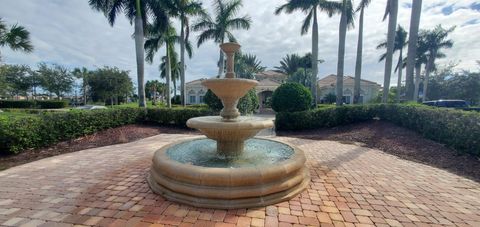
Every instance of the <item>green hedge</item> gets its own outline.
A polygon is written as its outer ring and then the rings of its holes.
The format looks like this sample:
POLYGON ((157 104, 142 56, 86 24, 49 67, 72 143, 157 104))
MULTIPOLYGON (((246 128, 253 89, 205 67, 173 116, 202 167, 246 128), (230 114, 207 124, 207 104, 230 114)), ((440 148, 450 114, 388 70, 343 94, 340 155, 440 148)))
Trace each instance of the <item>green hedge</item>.
POLYGON ((56 100, 0 100, 0 108, 15 108, 30 109, 34 108, 45 109, 57 109, 64 108, 68 106, 68 104, 66 101, 56 100))
POLYGON ((327 128, 370 120, 376 117, 393 123, 420 133, 425 137, 441 143, 460 151, 480 156, 480 113, 458 110, 411 105, 383 104, 376 105, 359 105, 336 107, 327 107, 313 110, 298 112, 285 112, 277 113, 275 122, 277 130, 299 130, 308 129, 327 128))
POLYGON ((34 108, 35 106, 35 102, 30 100, 0 100, 0 108, 34 108))
POLYGON ((417 132, 421 134, 425 137, 442 143, 459 151, 465 152, 480 156, 480 113, 452 109, 421 106, 397 105, 379 105, 378 112, 378 116, 382 119, 417 132))
POLYGON ((36 101, 36 104, 37 108, 44 109, 59 109, 64 108, 68 106, 68 104, 66 101, 52 100, 45 100, 43 101, 36 101))
POLYGON ((186 121, 191 118, 195 117, 211 115, 213 114, 211 110, 207 108, 174 108, 170 109, 166 108, 148 108, 144 121, 157 124, 164 125, 178 126, 182 127, 186 127, 186 121))
POLYGON ((307 129, 326 128, 353 123, 369 120, 373 119, 376 115, 376 106, 368 105, 351 105, 353 106, 330 107, 326 107, 310 110, 298 112, 278 112, 276 115, 275 126, 277 130, 300 130, 307 129))
POLYGON ((14 117, 0 118, 0 154, 13 154, 18 153, 25 149, 42 147, 66 140, 72 139, 97 132, 106 129, 134 123, 138 123, 149 122, 164 125, 178 126, 185 127, 185 123, 190 118, 212 114, 210 110, 205 108, 175 108, 171 109, 155 108, 150 108, 146 110, 139 108, 114 108, 116 109, 92 110, 74 110, 66 112, 47 112, 34 115, 28 115, 20 117, 14 117))

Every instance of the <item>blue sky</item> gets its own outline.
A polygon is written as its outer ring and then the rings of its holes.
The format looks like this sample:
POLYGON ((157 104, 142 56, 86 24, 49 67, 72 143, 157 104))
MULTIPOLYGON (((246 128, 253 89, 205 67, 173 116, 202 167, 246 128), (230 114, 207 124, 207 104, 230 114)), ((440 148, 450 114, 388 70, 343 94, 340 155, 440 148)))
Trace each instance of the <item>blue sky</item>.
MULTIPOLYGON (((13 52, 6 48, 0 49, 4 63, 35 65, 40 62, 57 63, 71 68, 84 66, 91 69, 101 66, 115 66, 130 71, 130 76, 136 81, 134 42, 132 38, 133 26, 121 15, 114 27, 110 27, 102 13, 91 10, 87 0, 0 0, 0 16, 10 25, 17 23, 25 27, 30 31, 35 51, 30 54, 13 52)), ((300 36, 300 28, 304 15, 300 13, 276 16, 273 14, 275 7, 285 2, 284 0, 244 0, 244 7, 238 15, 250 15, 253 21, 252 28, 247 31, 235 31, 234 33, 242 46, 242 51, 257 55, 267 69, 277 66, 282 57, 289 53, 303 54, 311 50, 311 34, 300 36)), ((429 29, 440 23, 445 27, 458 26, 451 36, 455 43, 453 49, 445 51, 448 57, 437 62, 441 64, 453 61, 458 63, 458 69, 478 70, 476 60, 480 60, 480 44, 478 40, 480 32, 480 4, 473 0, 424 0, 420 28, 429 29)), ((375 49, 377 44, 386 38, 387 21, 381 22, 386 2, 374 0, 365 12, 364 53, 363 78, 382 84, 384 63, 378 63, 378 56, 384 51, 375 49)), ((329 18, 325 15, 319 15, 319 56, 326 61, 319 66, 319 78, 336 72, 338 40, 338 31, 339 15, 329 18)), ((214 76, 217 72, 216 65, 218 57, 218 46, 211 41, 194 50, 194 57, 187 60, 187 81, 214 76)), ((358 28, 356 27, 347 33, 345 74, 353 75, 354 69, 358 28)), ((398 23, 408 31, 410 14, 410 0, 400 0, 398 23)), ((146 64, 146 80, 159 79, 158 65, 160 57, 165 52, 162 48, 151 66, 146 64)), ((202 0, 205 7, 211 11, 211 0, 202 0)), ((196 43, 197 33, 192 33, 192 42, 196 43)), ((392 75, 392 84, 396 82, 396 76, 392 75)))

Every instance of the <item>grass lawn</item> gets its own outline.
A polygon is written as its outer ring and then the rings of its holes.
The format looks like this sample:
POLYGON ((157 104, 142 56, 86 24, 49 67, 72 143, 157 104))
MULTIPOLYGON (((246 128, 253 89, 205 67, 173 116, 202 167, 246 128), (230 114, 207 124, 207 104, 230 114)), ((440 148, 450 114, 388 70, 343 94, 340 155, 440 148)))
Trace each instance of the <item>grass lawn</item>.
POLYGON ((18 117, 22 117, 35 116, 36 114, 27 113, 27 112, 16 111, 14 112, 1 112, 0 115, 0 120, 8 120, 8 119, 13 117, 17 118, 18 117))

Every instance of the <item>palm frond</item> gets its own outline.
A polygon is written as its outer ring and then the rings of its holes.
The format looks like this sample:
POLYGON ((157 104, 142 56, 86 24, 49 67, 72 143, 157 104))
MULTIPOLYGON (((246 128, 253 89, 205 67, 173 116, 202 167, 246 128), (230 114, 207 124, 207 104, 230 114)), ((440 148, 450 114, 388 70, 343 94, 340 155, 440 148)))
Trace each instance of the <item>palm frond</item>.
POLYGON ((26 52, 32 52, 33 50, 33 45, 31 44, 30 37, 30 33, 23 26, 13 25, 8 32, 4 33, 4 36, 0 42, 1 45, 8 45, 13 51, 20 50, 26 52))
POLYGON ((363 9, 367 8, 371 1, 372 0, 360 0, 360 2, 356 10, 355 11, 357 12, 363 9))
POLYGON ((212 39, 216 41, 218 40, 217 37, 217 31, 213 29, 207 29, 209 30, 205 30, 198 36, 197 41, 197 47, 198 47, 208 40, 212 39))
POLYGON ((314 10, 315 10, 317 9, 312 9, 304 20, 301 28, 301 35, 303 35, 307 33, 308 33, 309 28, 311 23, 314 12, 314 10))
POLYGON ((390 10, 391 0, 387 0, 387 4, 386 6, 384 15, 382 21, 385 21, 387 17, 390 13, 390 10))
POLYGON ((248 30, 250 27, 251 22, 251 18, 247 16, 245 16, 238 18, 234 18, 230 20, 227 21, 227 25, 226 26, 227 28, 238 29, 243 29, 248 30))

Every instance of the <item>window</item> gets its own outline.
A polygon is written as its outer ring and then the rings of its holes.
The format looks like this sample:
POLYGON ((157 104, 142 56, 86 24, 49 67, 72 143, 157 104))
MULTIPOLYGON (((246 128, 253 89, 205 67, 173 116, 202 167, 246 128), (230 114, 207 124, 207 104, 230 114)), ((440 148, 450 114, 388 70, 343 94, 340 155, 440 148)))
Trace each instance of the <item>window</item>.
POLYGON ((360 96, 358 101, 360 102, 358 103, 364 103, 364 96, 360 96))
POLYGON ((195 104, 196 102, 196 96, 192 96, 194 95, 190 96, 189 95, 189 100, 190 104, 195 104))
POLYGON ((205 96, 201 95, 199 97, 199 103, 204 103, 204 97, 205 96))

